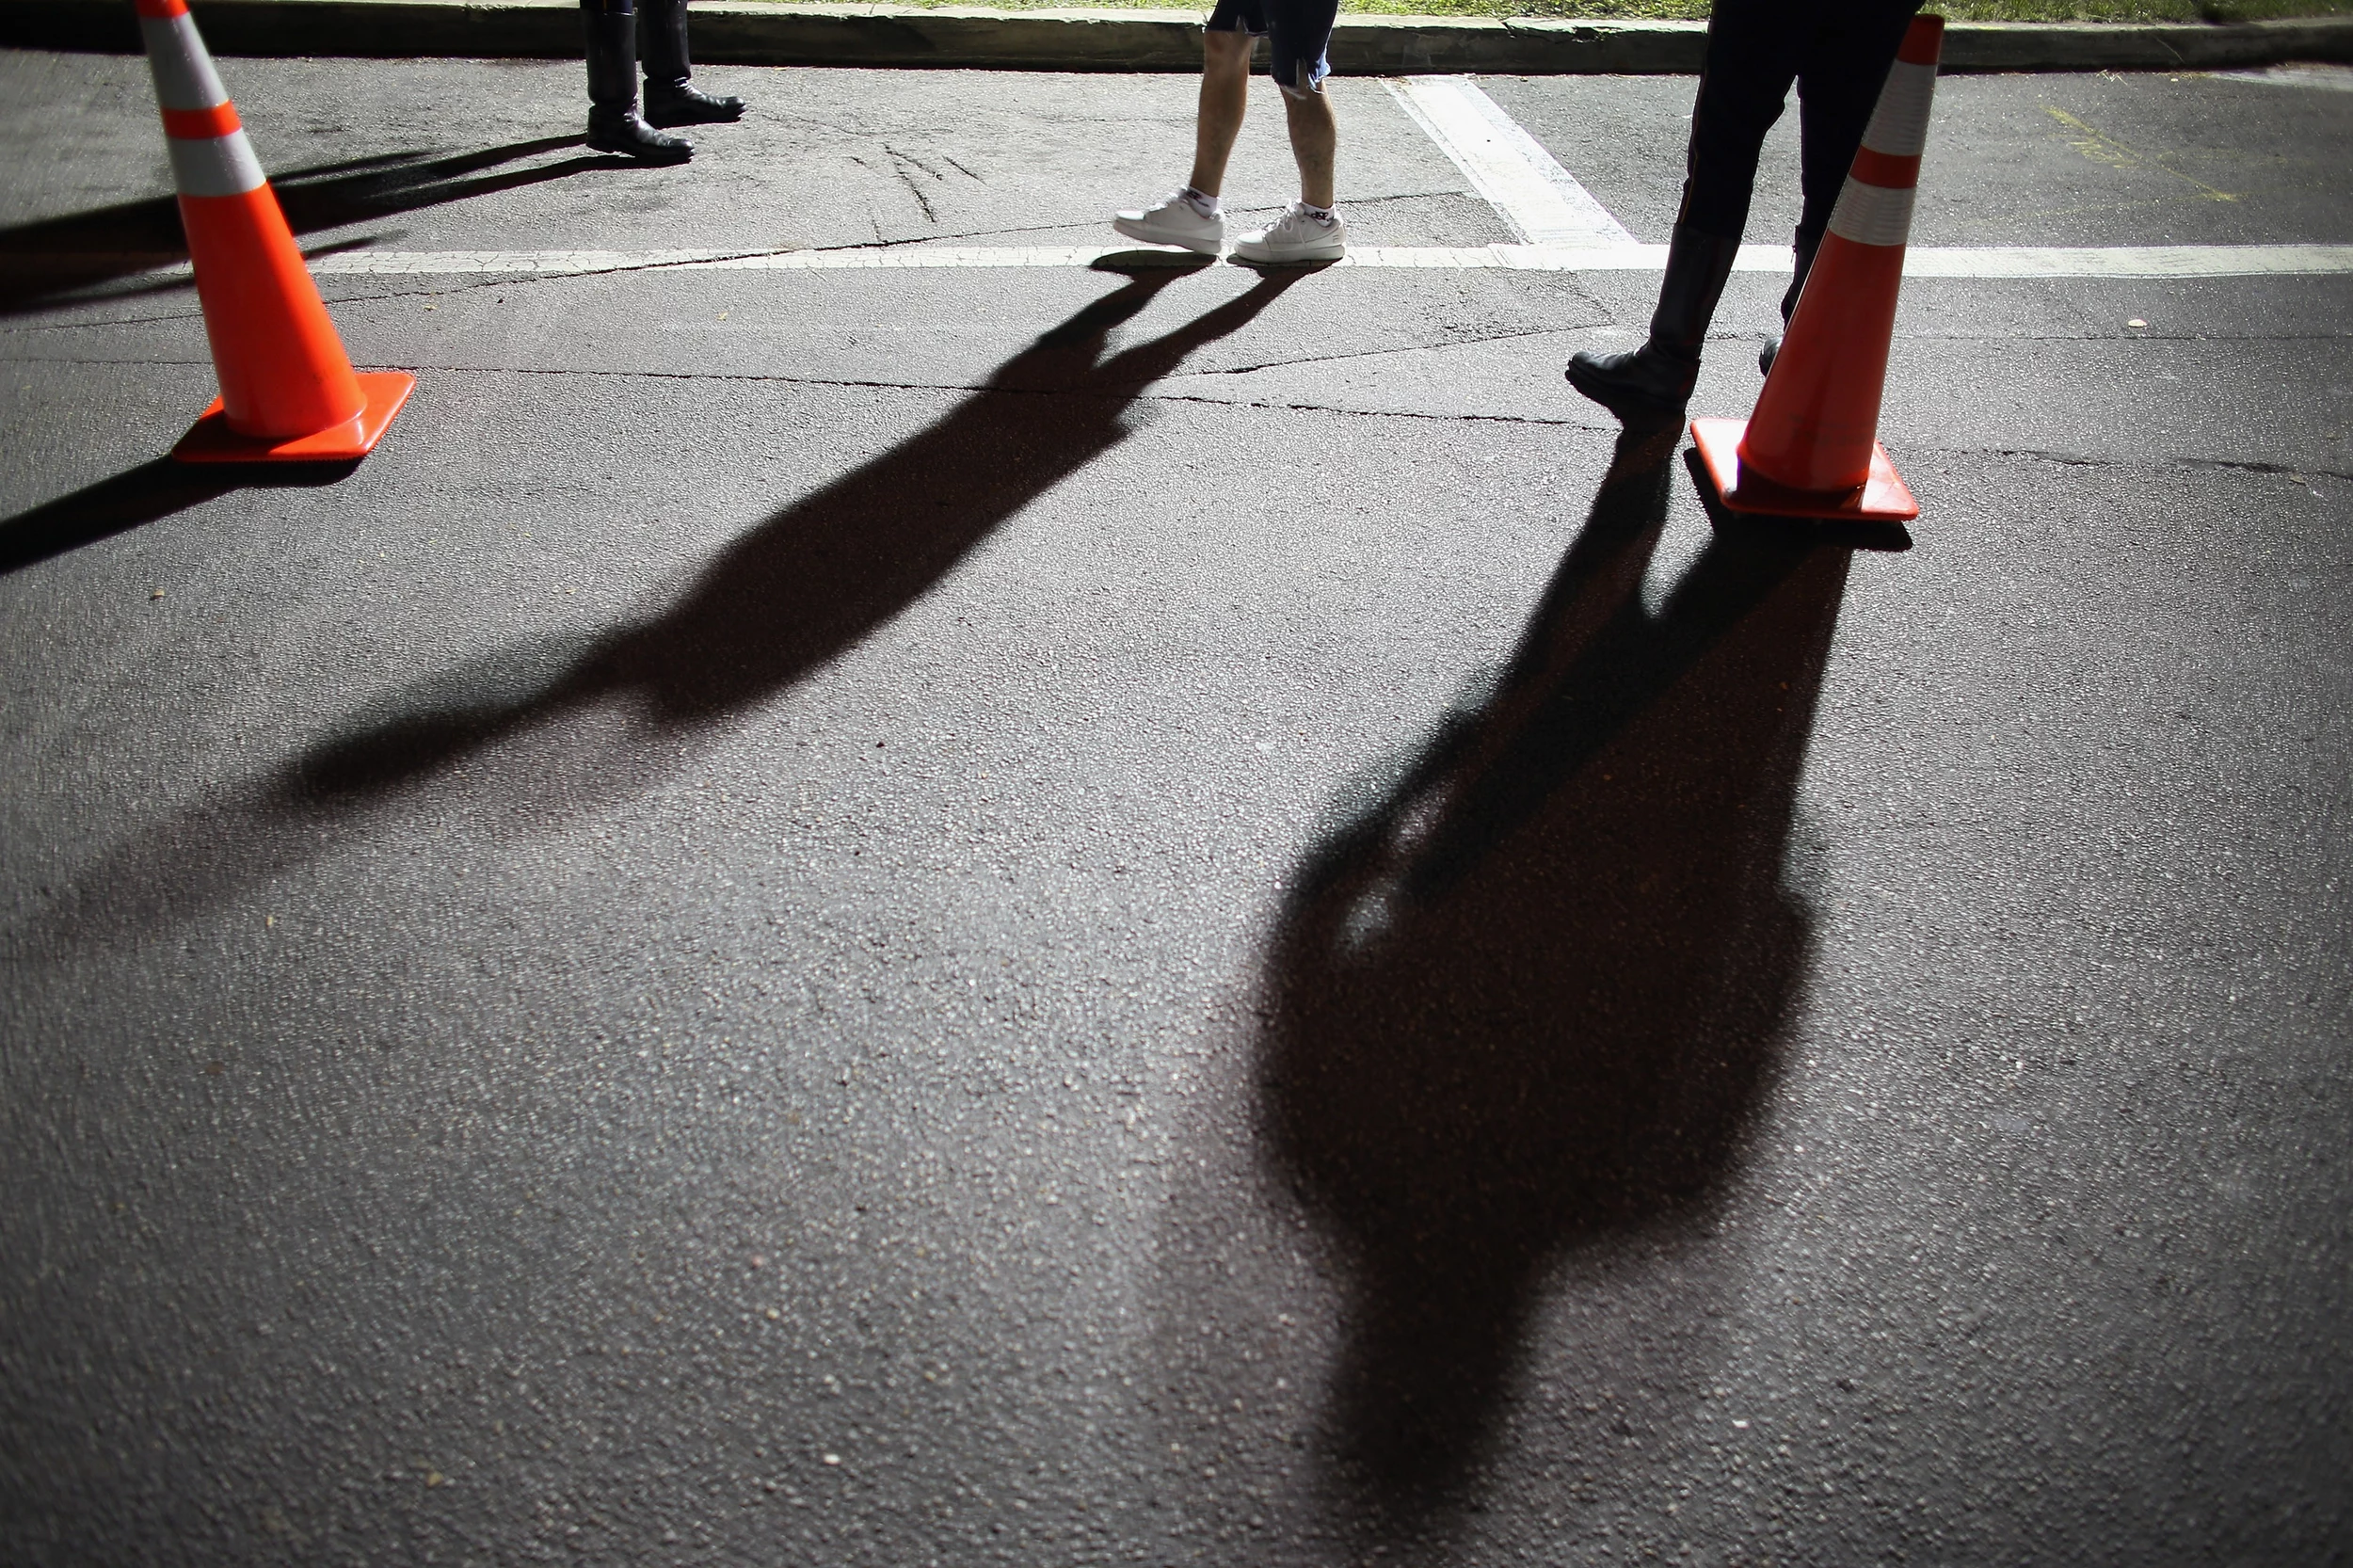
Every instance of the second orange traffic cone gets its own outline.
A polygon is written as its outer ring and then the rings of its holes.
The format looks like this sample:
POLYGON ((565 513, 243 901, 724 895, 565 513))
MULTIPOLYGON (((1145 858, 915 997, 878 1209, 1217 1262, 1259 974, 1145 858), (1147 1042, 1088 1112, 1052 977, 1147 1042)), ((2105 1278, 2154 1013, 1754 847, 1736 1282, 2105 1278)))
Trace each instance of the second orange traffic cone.
POLYGON ((1725 505, 1734 511, 1881 522, 1916 519, 1920 509, 1875 436, 1917 181, 1945 26, 1941 16, 1915 16, 1890 71, 1778 355, 1750 420, 1697 419, 1690 424, 1695 444, 1725 505))
POLYGON ((174 458, 189 462, 328 462, 355 460, 373 449, 416 383, 406 372, 356 375, 184 0, 136 0, 170 156, 182 216, 221 393, 173 450, 174 458))

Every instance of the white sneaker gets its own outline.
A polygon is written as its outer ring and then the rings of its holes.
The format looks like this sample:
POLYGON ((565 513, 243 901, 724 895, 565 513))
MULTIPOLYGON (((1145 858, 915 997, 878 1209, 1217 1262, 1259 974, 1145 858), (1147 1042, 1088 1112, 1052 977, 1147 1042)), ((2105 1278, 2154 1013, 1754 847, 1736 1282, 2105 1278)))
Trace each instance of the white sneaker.
POLYGON ((1124 210, 1115 214, 1112 226, 1122 235, 1146 243, 1178 247, 1215 257, 1224 249, 1225 221, 1222 211, 1205 216, 1181 189, 1141 210, 1124 210))
POLYGON ((1260 264, 1297 264, 1341 260, 1345 252, 1347 232, 1345 223, 1336 209, 1328 219, 1316 217, 1301 202, 1294 202, 1276 221, 1267 227, 1241 234, 1234 242, 1233 252, 1237 258, 1260 264))

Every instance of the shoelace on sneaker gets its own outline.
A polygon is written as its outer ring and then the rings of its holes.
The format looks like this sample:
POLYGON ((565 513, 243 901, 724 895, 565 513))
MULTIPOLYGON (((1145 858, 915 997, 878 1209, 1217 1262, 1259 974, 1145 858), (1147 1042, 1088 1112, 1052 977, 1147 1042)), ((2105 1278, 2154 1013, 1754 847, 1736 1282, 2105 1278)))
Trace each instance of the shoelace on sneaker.
POLYGON ((1269 238, 1273 240, 1278 233, 1286 236, 1321 237, 1337 221, 1337 215, 1332 218, 1319 218, 1307 209, 1304 202, 1294 201, 1269 230, 1269 238))

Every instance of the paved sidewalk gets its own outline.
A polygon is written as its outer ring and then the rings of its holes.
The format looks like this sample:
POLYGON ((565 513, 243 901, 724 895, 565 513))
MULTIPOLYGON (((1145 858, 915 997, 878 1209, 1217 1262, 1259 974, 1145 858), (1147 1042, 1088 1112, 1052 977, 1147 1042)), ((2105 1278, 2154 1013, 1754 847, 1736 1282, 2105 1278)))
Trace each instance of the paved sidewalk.
MULTIPOLYGON (((1422 260, 1281 278, 1110 256, 1104 216, 1180 174, 1193 90, 1182 76, 711 69, 757 108, 682 169, 638 170, 582 152, 577 64, 228 59, 222 68, 360 360, 418 370, 420 390, 376 454, 335 483, 251 487, 158 461, 212 391, 139 60, 0 53, 0 119, 28 154, 0 189, 0 1540, 10 1561, 1212 1562, 2324 1562, 2349 1550, 2345 1277, 2353 472, 2353 99, 2336 75, 1960 77, 1941 85, 1915 239, 1953 266, 1906 282, 1882 436, 1926 509, 1907 538, 1712 526, 1675 452, 1626 442, 1559 376, 1570 350, 1636 340, 1674 204, 1688 79, 1481 77, 1466 86, 1542 154, 1484 163, 1378 80, 1340 80, 1343 196, 1365 246, 1422 260)), ((1694 411, 1745 410, 1796 194, 1782 127, 1694 411)), ((1233 181, 1245 210, 1271 211, 1289 181, 1273 104, 1256 99, 1233 181)))

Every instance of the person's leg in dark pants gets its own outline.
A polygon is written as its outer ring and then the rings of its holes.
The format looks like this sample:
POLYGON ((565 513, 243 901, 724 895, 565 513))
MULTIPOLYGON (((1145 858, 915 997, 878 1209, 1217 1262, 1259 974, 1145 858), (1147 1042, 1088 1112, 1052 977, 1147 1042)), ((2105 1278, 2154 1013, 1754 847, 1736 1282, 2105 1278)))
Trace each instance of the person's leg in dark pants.
POLYGON ((730 122, 741 119, 745 106, 742 98, 708 95, 689 83, 688 16, 686 0, 641 0, 641 48, 645 75, 645 120, 656 126, 730 122))
POLYGON ((622 153, 648 163, 667 164, 686 161, 693 153, 692 142, 648 126, 637 112, 636 20, 631 0, 581 0, 585 36, 587 79, 591 104, 585 141, 594 150, 622 153))
MULTIPOLYGON (((1791 318, 1839 194, 1850 169, 1893 61, 1921 0, 1866 0, 1840 8, 1815 31, 1796 81, 1800 103, 1802 212, 1793 238, 1794 277, 1780 308, 1785 327, 1791 318)), ((1760 369, 1769 372, 1778 350, 1778 338, 1767 343, 1759 357, 1760 369)))
POLYGON ((1679 420, 1696 381, 1705 333, 1737 254, 1747 217, 1762 142, 1780 114, 1804 56, 1804 30, 1816 8, 1776 0, 1718 0, 1711 13, 1706 58, 1692 118, 1684 196, 1671 240, 1666 271, 1647 342, 1635 351, 1608 355, 1578 352, 1566 370, 1571 384, 1630 424, 1679 420))

